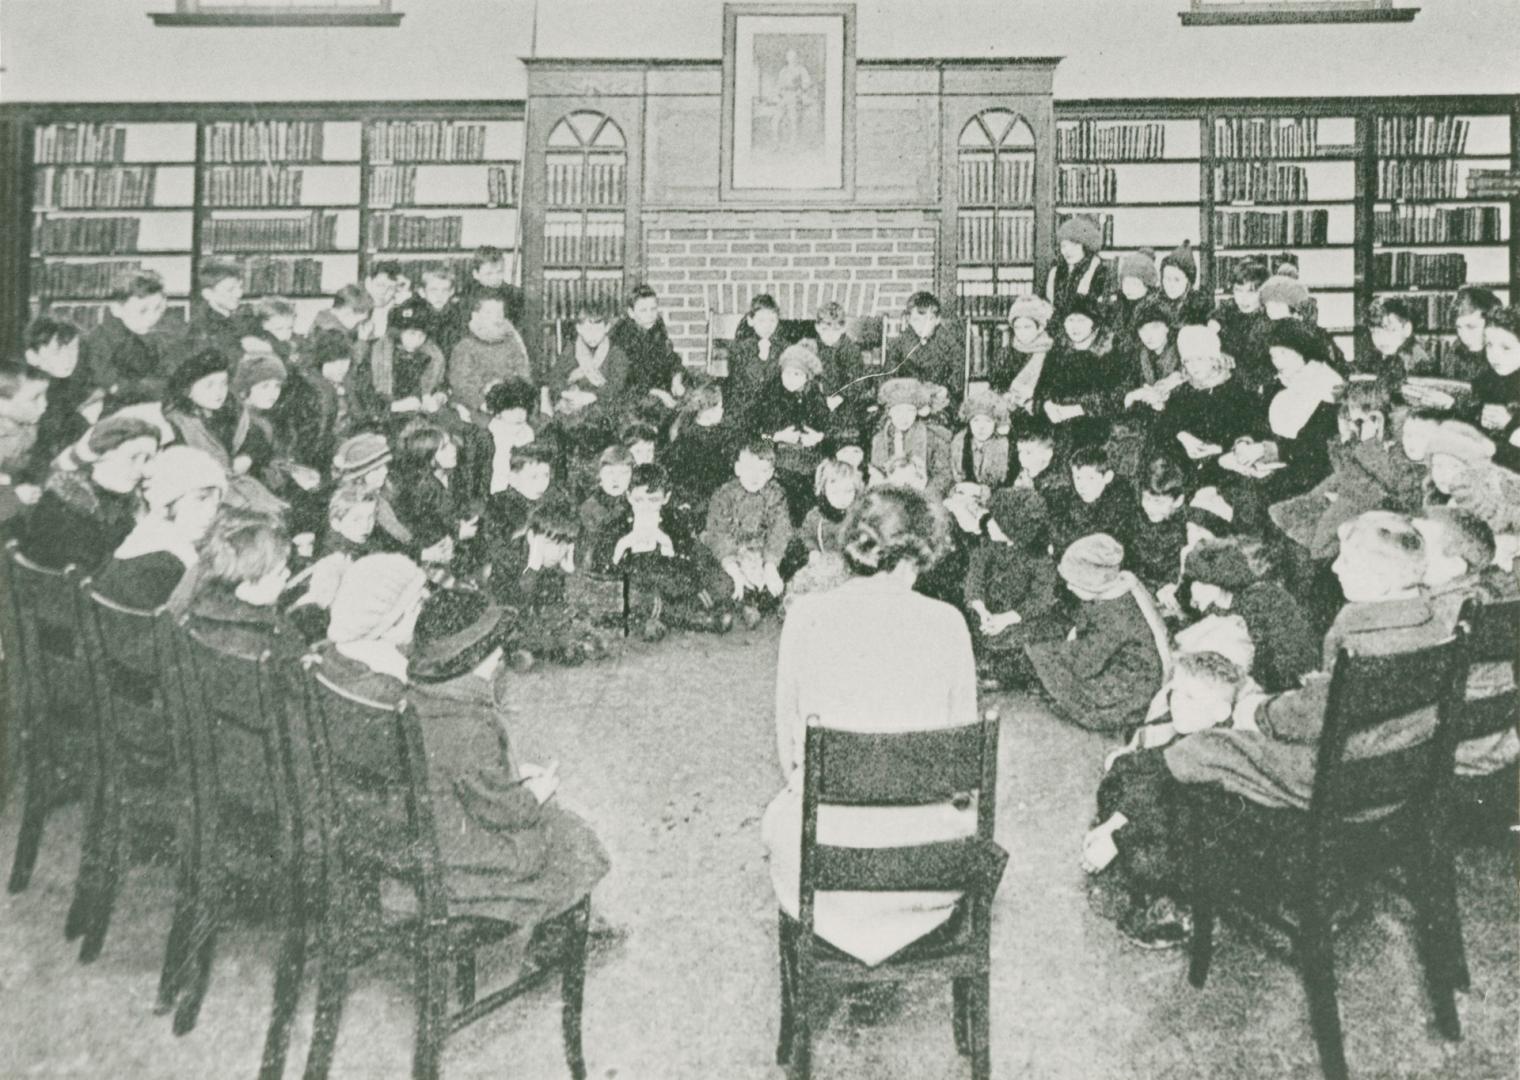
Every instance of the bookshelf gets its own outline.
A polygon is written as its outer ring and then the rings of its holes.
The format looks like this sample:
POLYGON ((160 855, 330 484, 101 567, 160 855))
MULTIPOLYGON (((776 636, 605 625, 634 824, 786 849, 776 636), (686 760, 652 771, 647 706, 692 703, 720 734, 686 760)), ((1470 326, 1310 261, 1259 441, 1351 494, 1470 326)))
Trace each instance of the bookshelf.
POLYGON ((1012 297, 1034 291, 1037 254, 1035 247, 1036 223, 1035 194, 1037 156, 1035 132, 1023 117, 1007 109, 990 109, 973 116, 960 131, 957 153, 957 205, 956 292, 958 312, 966 327, 970 378, 984 378, 1000 341, 1000 335, 1012 297))
POLYGON ((89 327, 103 317, 114 272, 139 265, 164 276, 172 314, 186 318, 199 266, 207 259, 232 259, 245 266, 245 296, 280 295, 296 304, 298 328, 304 328, 340 286, 358 282, 374 260, 395 259, 418 275, 425 266, 448 263, 466 277, 473 248, 491 243, 507 252, 515 270, 523 131, 521 102, 238 105, 29 106, 10 110, 28 182, 21 198, 31 205, 28 256, 18 276, 21 305, 29 315, 46 308, 89 327))
POLYGON ((602 303, 610 313, 620 310, 624 290, 624 271, 627 243, 624 207, 628 200, 628 153, 625 135, 613 118, 593 110, 576 110, 559 119, 549 133, 545 160, 542 250, 544 319, 551 322, 573 317, 576 305, 584 299, 602 303))
POLYGON ((1515 149, 1511 117, 1458 111, 1409 113, 1378 112, 1370 120, 1376 159, 1370 244, 1371 285, 1374 297, 1399 296, 1415 308, 1417 334, 1429 353, 1437 356, 1454 346, 1455 290, 1465 284, 1482 285, 1495 291, 1507 304, 1514 294, 1511 255, 1514 202, 1504 195, 1495 195, 1484 174, 1509 171, 1515 149))

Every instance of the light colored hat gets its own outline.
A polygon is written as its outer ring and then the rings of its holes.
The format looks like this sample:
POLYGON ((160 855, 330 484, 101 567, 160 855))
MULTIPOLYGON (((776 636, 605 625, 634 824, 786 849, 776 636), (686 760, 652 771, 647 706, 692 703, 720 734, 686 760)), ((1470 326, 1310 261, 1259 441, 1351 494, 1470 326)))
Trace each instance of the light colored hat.
POLYGON ((142 494, 150 510, 161 510, 190 492, 211 489, 225 491, 228 483, 225 471, 218 461, 203 450, 183 445, 174 445, 161 450, 146 466, 142 483, 142 494))
POLYGON ((1002 396, 985 387, 976 387, 970 391, 962 402, 959 413, 961 419, 968 422, 976 416, 990 416, 1000 424, 1006 422, 1009 415, 1008 406, 1002 396))
POLYGON ((244 355, 238 362, 233 372, 230 388, 233 397, 239 400, 245 397, 252 388, 260 383, 268 381, 284 382, 287 376, 284 364, 273 354, 258 353, 244 355))
POLYGON ((1087 252, 1092 253, 1101 249, 1103 242, 1103 230, 1099 223, 1092 217, 1085 215, 1077 215, 1066 220, 1059 227, 1057 233, 1058 242, 1071 241, 1079 243, 1087 252))
POLYGON ((797 368, 805 372, 809 379, 816 379, 822 375, 822 364, 810 340, 788 346, 782 353, 779 359, 779 368, 783 370, 789 367, 797 368))
POLYGON ((883 407, 889 409, 896 405, 910 404, 919 409, 927 408, 931 399, 931 392, 925 384, 917 379, 909 377, 898 377, 885 380, 879 390, 879 401, 883 407))
POLYGON ((1031 293, 1018 296, 1010 307, 1007 318, 1010 324, 1021 318, 1029 318, 1042 328, 1046 327, 1054 314, 1053 306, 1041 296, 1031 293))
POLYGON ((1291 310, 1297 310, 1310 300, 1309 290, 1296 277, 1284 274, 1280 271, 1264 282, 1260 290, 1260 299, 1262 303, 1277 302, 1283 303, 1291 310))
POLYGON ((331 604, 328 638, 335 643, 342 644, 374 638, 394 626, 405 616, 412 605, 421 601, 427 584, 427 577, 421 568, 404 554, 383 553, 363 557, 355 561, 344 574, 331 604))
POLYGON ((1071 585, 1086 592, 1100 593, 1118 580, 1124 556, 1124 548, 1118 540, 1106 533, 1096 533, 1081 538, 1072 543, 1063 554, 1058 567, 1059 573, 1071 585))
POLYGON ((1189 325, 1181 328, 1177 335, 1177 353, 1182 360, 1211 358, 1223 355, 1221 340, 1217 331, 1209 326, 1189 325))
POLYGON ((1496 444, 1471 425, 1458 421, 1442 421, 1427 440, 1427 458, 1439 454, 1470 463, 1491 460, 1496 452, 1496 444))
POLYGON ((348 437, 336 451, 333 462, 334 475, 338 477, 352 478, 388 462, 392 455, 386 436, 372 432, 366 432, 348 437))

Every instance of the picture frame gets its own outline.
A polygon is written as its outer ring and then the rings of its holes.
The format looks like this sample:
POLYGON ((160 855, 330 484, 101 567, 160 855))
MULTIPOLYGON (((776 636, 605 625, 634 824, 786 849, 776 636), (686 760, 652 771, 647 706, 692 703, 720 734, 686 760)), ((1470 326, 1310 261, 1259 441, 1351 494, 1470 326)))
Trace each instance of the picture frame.
POLYGON ((853 197, 855 178, 855 84, 856 50, 854 4, 743 4, 725 4, 720 197, 725 201, 804 203, 846 201, 853 197))

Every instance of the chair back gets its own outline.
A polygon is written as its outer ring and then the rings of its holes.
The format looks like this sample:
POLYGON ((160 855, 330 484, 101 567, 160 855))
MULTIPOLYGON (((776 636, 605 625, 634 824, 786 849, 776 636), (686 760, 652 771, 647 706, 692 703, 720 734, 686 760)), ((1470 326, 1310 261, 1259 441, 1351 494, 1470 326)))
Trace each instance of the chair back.
POLYGON ((907 316, 900 314, 884 316, 881 319, 880 347, 874 357, 866 357, 868 364, 874 359, 874 367, 886 367, 888 351, 893 340, 899 337, 908 330, 907 316))
POLYGON ((163 807, 163 792, 173 791, 171 803, 187 810, 194 793, 190 771, 195 751, 185 715, 183 688, 177 684, 180 678, 177 635, 167 607, 144 611, 121 605, 98 593, 87 578, 82 584, 84 633, 96 703, 96 738, 98 757, 120 784, 119 796, 139 802, 134 793, 150 793, 146 801, 163 807))
MULTIPOLYGON (((1474 738, 1520 727, 1520 599, 1485 603, 1470 598, 1464 605, 1458 621, 1468 630, 1466 646, 1470 685, 1480 666, 1501 672, 1508 667, 1508 680, 1498 673, 1494 675, 1492 684, 1475 689, 1484 696, 1471 699, 1464 694, 1460 727, 1462 738, 1474 738)), ((1479 677, 1479 684, 1489 684, 1488 671, 1479 677)))
POLYGON ((867 366, 872 366, 879 360, 883 334, 883 319, 879 316, 852 316, 845 319, 845 332, 861 351, 863 363, 867 366))
POLYGON ((993 845, 999 724, 996 712, 989 712, 979 723, 955 728, 893 733, 865 733, 826 728, 811 717, 805 736, 800 904, 810 932, 813 900, 816 891, 844 890, 855 891, 954 890, 990 896, 1001 873, 1000 850, 993 845), (944 803, 959 798, 974 798, 977 806, 977 831, 972 837, 899 847, 866 848, 823 845, 816 839, 820 805, 907 807, 944 803))
POLYGON ((965 376, 967 385, 976 381, 984 381, 989 378, 993 361, 1007 346, 1011 331, 1006 321, 971 320, 967 319, 965 332, 966 364, 965 376))
POLYGON ((198 737, 197 797, 203 812, 205 838, 213 845, 237 832, 273 836, 296 851, 303 826, 302 786, 298 779, 296 737, 291 727, 303 717, 293 673, 278 666, 267 649, 251 656, 215 646, 192 628, 183 625, 180 642, 188 724, 198 737))
POLYGON ((1454 723, 1464 695, 1466 672, 1464 632, 1459 629, 1453 637, 1439 644, 1388 655, 1362 655, 1342 648, 1333 667, 1310 808, 1311 829, 1325 830, 1339 820, 1356 820, 1383 814, 1411 804, 1424 808, 1436 798, 1438 788, 1451 773, 1454 747, 1454 723), (1410 741, 1407 732, 1400 741, 1406 744, 1389 749, 1379 745, 1379 728, 1423 709, 1435 712, 1435 722, 1427 736, 1410 741))
POLYGON ((0 638, 4 648, 7 690, 23 744, 37 726, 84 728, 90 705, 89 667, 84 651, 77 569, 71 566, 60 569, 42 566, 21 553, 15 539, 6 544, 0 571, 4 580, 4 597, 0 607, 0 638), (77 714, 82 720, 70 724, 77 714))
POLYGON ((391 704, 368 699, 339 686, 324 670, 319 657, 307 657, 307 721, 318 788, 318 813, 330 878, 369 883, 386 877, 410 884, 418 896, 419 913, 426 921, 448 917, 442 885, 441 859, 421 734, 417 719, 404 700, 391 704))
POLYGON ((747 313, 727 313, 708 311, 706 369, 708 374, 718 378, 726 377, 729 373, 728 356, 735 336, 747 313))

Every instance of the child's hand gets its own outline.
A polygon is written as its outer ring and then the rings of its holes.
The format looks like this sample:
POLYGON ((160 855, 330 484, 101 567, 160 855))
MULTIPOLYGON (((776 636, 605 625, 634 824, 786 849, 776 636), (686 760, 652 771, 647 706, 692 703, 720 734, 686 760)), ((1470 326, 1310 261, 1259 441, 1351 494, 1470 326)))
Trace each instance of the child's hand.
POLYGON ((831 412, 837 410, 843 404, 844 400, 843 395, 835 394, 829 396, 826 400, 827 406, 831 412))
POLYGON ((673 398, 683 397, 686 392, 684 373, 678 370, 672 376, 670 387, 670 393, 673 398))
POLYGON ((461 404, 456 404, 452 407, 463 422, 468 423, 472 420, 470 410, 465 406, 461 404))
POLYGON ((459 540, 466 541, 471 539, 477 535, 479 530, 479 517, 475 516, 461 521, 458 530, 459 540))
POLYGON ((546 767, 524 762, 519 769, 525 787, 532 793, 539 804, 544 804, 556 791, 560 781, 557 761, 551 761, 546 767))
POLYGON ((777 597, 781 596, 784 590, 784 585, 776 565, 768 563, 764 566, 762 584, 766 591, 777 597))
POLYGON ((791 445, 797 445, 801 440, 801 435, 795 427, 788 427, 772 434, 771 438, 773 442, 791 445))
POLYGON ((1492 430, 1498 430, 1508 426, 1511 418, 1510 410, 1502 404, 1485 404, 1482 409, 1480 415, 1480 423, 1482 427, 1492 430))
POLYGON ((1105 869, 1117 856, 1118 852, 1113 836, 1113 831, 1106 823, 1088 831, 1083 842, 1081 866, 1086 873, 1093 874, 1105 869))
POLYGON ((14 486, 14 495, 22 505, 29 506, 35 505, 40 499, 42 492, 42 488, 34 484, 25 483, 14 486))
POLYGON ((321 482, 321 474, 316 470, 303 465, 292 463, 287 466, 291 479, 306 492, 315 491, 321 482))
POLYGON ((102 415, 105 399, 103 394, 97 392, 80 405, 77 411, 91 426, 98 423, 102 415))
POLYGON ((732 600, 741 601, 748 586, 745 574, 735 565, 725 565, 724 569, 733 583, 732 600))
POLYGON ((239 455, 233 459, 232 467, 235 475, 244 475, 248 473, 252 466, 252 461, 250 455, 239 455))
POLYGON ((435 392, 422 397, 422 410, 429 413, 435 413, 441 409, 447 402, 447 394, 440 392, 435 392))
POLYGON ((422 407, 422 400, 415 396, 404 397, 391 402, 390 408, 392 412, 405 413, 420 411, 422 407))
POLYGON ((809 428, 803 430, 800 436, 801 445, 808 448, 815 446, 821 442, 824 438, 823 433, 809 428))

